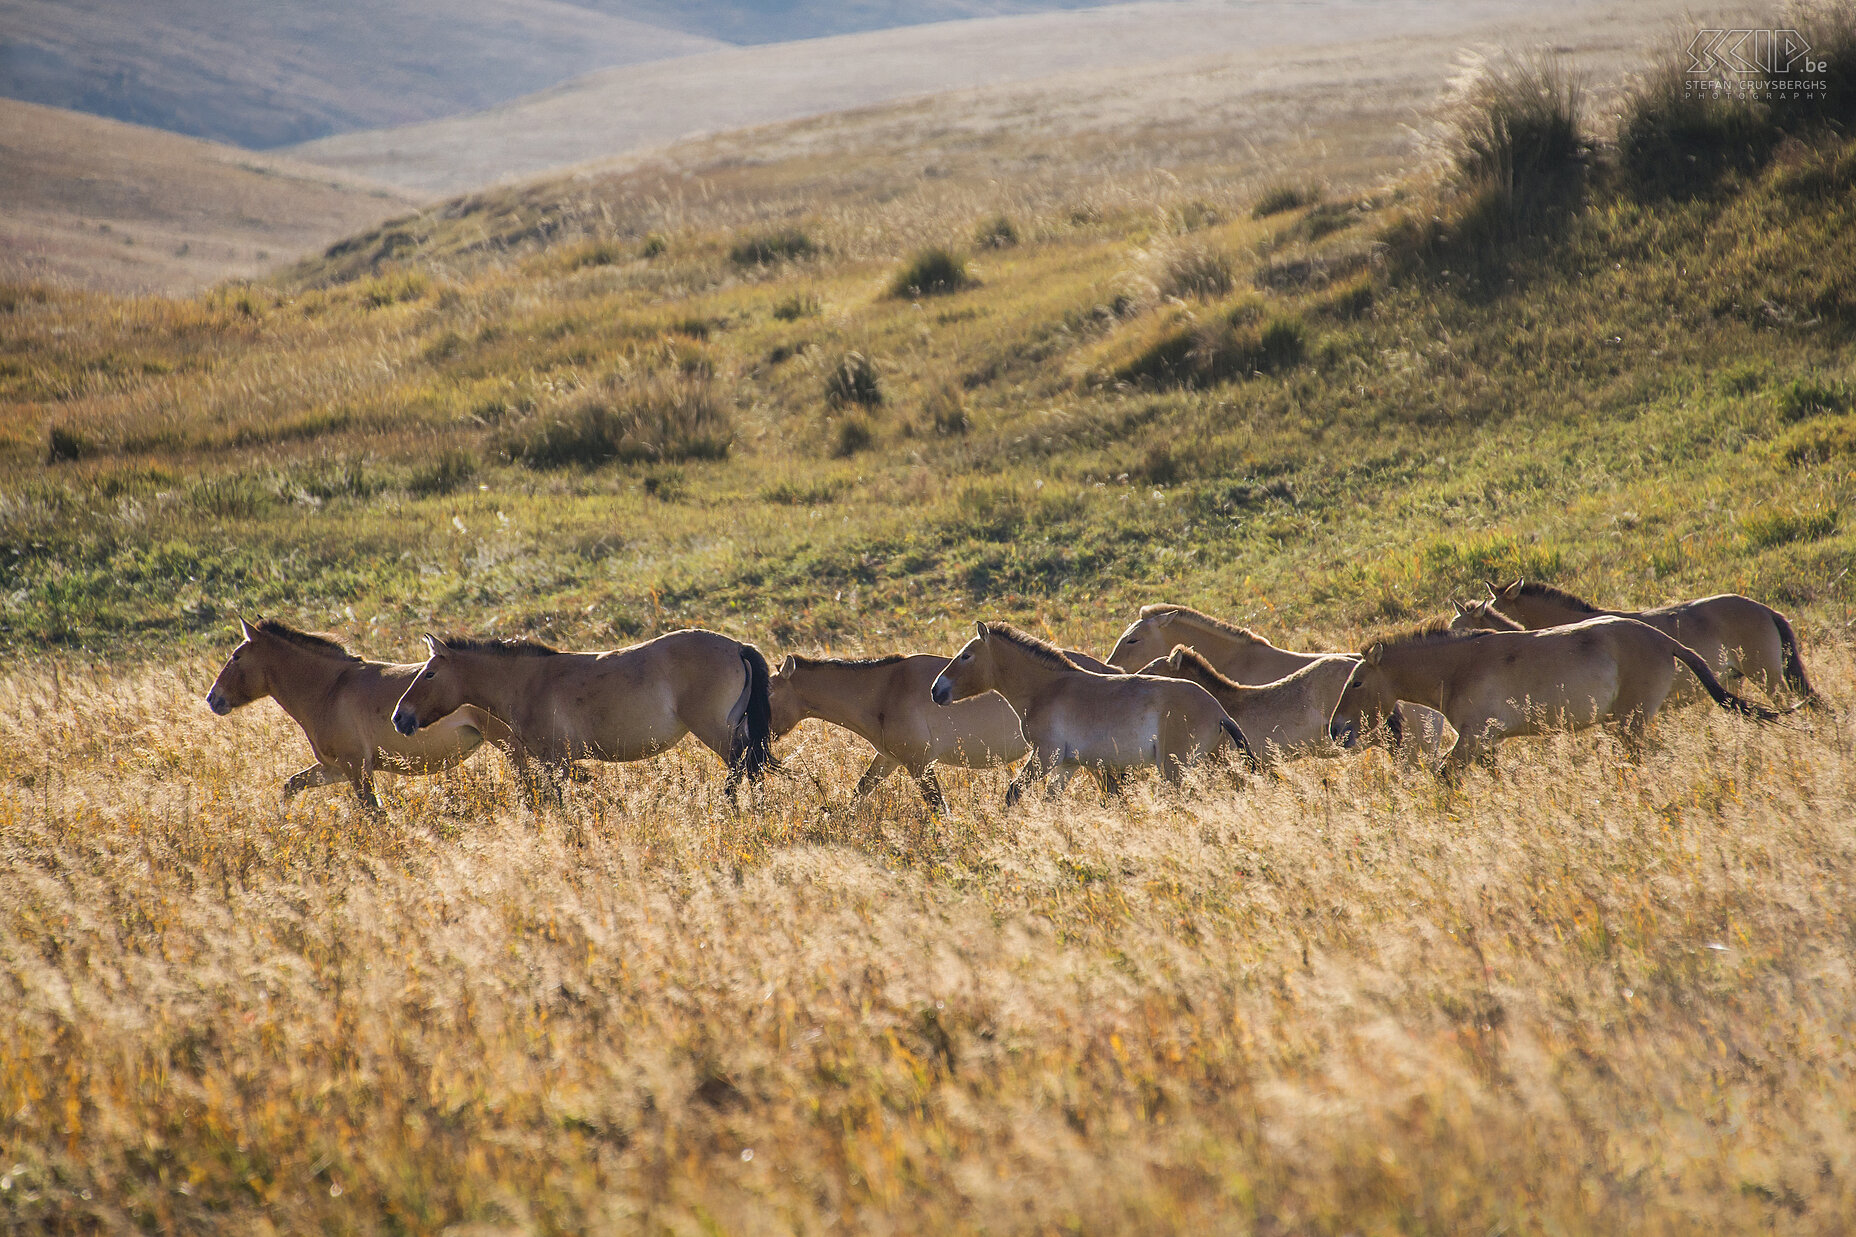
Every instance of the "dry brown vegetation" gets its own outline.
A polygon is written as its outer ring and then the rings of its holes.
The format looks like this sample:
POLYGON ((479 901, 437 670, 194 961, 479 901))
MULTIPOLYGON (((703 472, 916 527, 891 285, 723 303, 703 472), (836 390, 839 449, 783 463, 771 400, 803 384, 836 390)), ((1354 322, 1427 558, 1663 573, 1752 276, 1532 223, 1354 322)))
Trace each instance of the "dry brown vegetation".
MULTIPOLYGON (((487 757, 440 779, 388 784, 389 821, 371 824, 331 790, 280 810, 275 787, 302 762, 300 739, 269 703, 217 720, 197 702, 213 667, 17 669, 4 680, 0 780, 0 1217, 19 1230, 501 1232, 1840 1232, 1856 1214, 1851 964, 1856 740, 1841 711, 1806 730, 1753 727, 1704 707, 1667 714, 1639 765, 1597 734, 1514 743, 1456 793, 1382 755, 1301 763, 1236 795, 1218 781, 1171 800, 1149 785, 1112 808, 1084 795, 1007 814, 996 775, 950 779, 952 810, 934 820, 900 779, 855 813, 843 806, 863 754, 810 722, 784 750, 790 768, 746 815, 730 815, 706 752, 598 772, 558 813, 519 814, 505 772, 487 757)), ((1837 708, 1851 704, 1850 653, 1813 650, 1837 708)))
POLYGON ((617 177, 486 194, 361 237, 282 281, 167 301, 0 287, 0 1229, 23 1231, 668 1232, 1845 1233, 1856 1219, 1852 961, 1856 500, 1856 145, 1838 128, 1805 130, 1689 197, 1642 199, 1609 149, 1549 227, 1473 228, 1477 199, 1410 182, 1371 193, 1262 194, 1232 168, 987 186, 967 170, 895 198, 908 148, 877 164, 794 154, 689 180, 617 177), (309 755, 272 704, 215 720, 200 702, 238 610, 329 628, 372 656, 410 656, 428 626, 604 646, 689 623, 723 629, 775 651, 949 649, 984 616, 1102 652, 1141 601, 1178 600, 1255 624, 1286 646, 1337 648, 1517 571, 1623 606, 1735 588, 1784 606, 1831 708, 1761 728, 1706 707, 1664 713, 1637 759, 1600 732, 1516 742, 1454 789, 1376 752, 1105 804, 1084 789, 1005 813, 1000 775, 947 775, 953 808, 935 819, 901 779, 853 811, 847 797, 868 750, 811 722, 779 750, 789 769, 736 816, 706 752, 594 771, 558 808, 527 815, 492 756, 437 779, 387 782, 383 822, 331 787, 279 806, 277 788, 309 755), (932 298, 890 295, 907 255, 935 245, 964 261, 972 282, 932 298), (1224 276, 1160 288, 1194 251, 1224 276))

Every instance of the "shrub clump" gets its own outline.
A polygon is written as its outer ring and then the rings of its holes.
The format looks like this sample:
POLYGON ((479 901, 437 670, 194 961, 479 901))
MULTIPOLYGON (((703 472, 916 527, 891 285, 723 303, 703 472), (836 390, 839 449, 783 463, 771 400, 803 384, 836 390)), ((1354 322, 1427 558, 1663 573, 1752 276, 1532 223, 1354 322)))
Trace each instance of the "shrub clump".
POLYGON ((75 429, 60 425, 52 425, 48 432, 46 459, 48 464, 80 460, 96 453, 96 445, 85 435, 75 429))
POLYGON ((730 260, 740 267, 763 266, 810 257, 817 252, 817 247, 806 232, 796 228, 788 228, 756 234, 738 240, 730 251, 730 260))
POLYGON ((862 352, 852 350, 844 353, 825 376, 824 392, 827 403, 833 407, 857 406, 877 407, 885 402, 877 369, 873 361, 862 352))
POLYGON ((503 448, 510 459, 532 468, 550 469, 576 465, 588 467, 610 462, 670 461, 725 458, 732 443, 732 420, 711 379, 704 374, 653 374, 639 379, 616 373, 537 413, 504 435, 503 448))
POLYGON ((780 321, 795 321, 803 318, 816 316, 820 311, 820 300, 816 294, 808 292, 794 292, 776 303, 771 311, 774 318, 780 321))
POLYGON ((1229 318, 1186 324, 1165 332, 1114 374, 1118 380, 1151 386, 1201 388, 1256 375, 1282 373, 1301 365, 1307 354, 1306 328, 1298 317, 1278 316, 1259 322, 1241 313, 1236 321, 1229 318))
POLYGON ((1464 239, 1495 242, 1509 239, 1554 213, 1575 204, 1584 181, 1590 147, 1581 130, 1582 89, 1557 59, 1509 60, 1489 68, 1474 79, 1458 102, 1448 147, 1454 177, 1465 196, 1454 227, 1464 239))
POLYGON ((970 430, 972 422, 958 388, 950 384, 943 384, 930 393, 924 405, 928 423, 934 433, 941 436, 952 436, 963 435, 970 430))
POLYGON ((1267 188, 1252 207, 1252 219, 1260 219, 1302 208, 1318 200, 1318 191, 1307 187, 1288 183, 1284 183, 1267 188))
POLYGON ((838 421, 833 438, 832 454, 839 458, 846 458, 872 446, 876 439, 876 430, 869 418, 860 413, 852 413, 838 421))
POLYGON ((1234 285, 1233 267, 1229 255, 1222 250, 1206 245, 1188 244, 1175 247, 1161 257, 1159 275, 1155 282, 1162 295, 1173 298, 1215 299, 1227 295, 1234 285))
POLYGON ((1816 377, 1798 377, 1780 390, 1778 397, 1778 410, 1782 418, 1789 422, 1800 421, 1812 416, 1841 413, 1852 407, 1852 393, 1848 386, 1840 382, 1816 377))
POLYGON ((976 247, 983 249, 1002 249, 1016 246, 1021 239, 1018 230, 1010 218, 1002 214, 983 222, 976 231, 974 241, 976 247))
POLYGON ((1856 122, 1856 11, 1840 5, 1800 8, 1786 17, 1808 47, 1807 58, 1824 66, 1820 72, 1788 71, 1814 88, 1770 92, 1761 86, 1762 73, 1750 73, 1735 60, 1686 42, 1647 75, 1625 103, 1617 140, 1617 162, 1624 184, 1642 198, 1689 199, 1708 193, 1730 174, 1750 172, 1764 165, 1787 135, 1806 136, 1825 129, 1846 134, 1856 122))
POLYGON ((407 492, 416 497, 431 497, 449 494, 461 488, 476 476, 477 462, 473 456, 461 450, 447 449, 414 470, 407 484, 407 492))
POLYGON ((919 252, 897 274, 891 284, 891 295, 900 298, 911 298, 952 293, 966 287, 972 281, 964 262, 959 256, 944 248, 930 247, 919 252))
POLYGON ((1764 549, 1799 541, 1822 539, 1835 532, 1840 522, 1840 512, 1835 506, 1807 511, 1792 509, 1768 509, 1750 514, 1741 520, 1741 527, 1749 545, 1754 549, 1764 549))

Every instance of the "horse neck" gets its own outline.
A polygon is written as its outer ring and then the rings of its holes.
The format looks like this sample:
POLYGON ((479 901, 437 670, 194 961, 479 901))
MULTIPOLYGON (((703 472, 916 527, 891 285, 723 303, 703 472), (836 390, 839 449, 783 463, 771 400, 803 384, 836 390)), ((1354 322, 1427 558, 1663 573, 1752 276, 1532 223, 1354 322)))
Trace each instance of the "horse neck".
POLYGON ((1457 640, 1431 644, 1416 644, 1387 650, 1381 657, 1380 668, 1390 681, 1398 698, 1441 710, 1447 683, 1453 680, 1466 659, 1477 652, 1478 640, 1457 640))
POLYGON ((1021 649, 1006 641, 994 638, 989 644, 993 663, 993 689, 1015 705, 1017 701, 1035 695, 1062 676, 1079 672, 1048 663, 1038 656, 1021 649))
POLYGON ((873 733, 880 706, 874 698, 887 684, 891 667, 885 667, 881 673, 872 668, 843 666, 815 665, 806 668, 790 682, 804 704, 803 716, 818 718, 861 734, 873 733))
POLYGON ((1496 605, 1496 609, 1531 629, 1577 622, 1611 613, 1594 608, 1585 608, 1544 596, 1523 596, 1516 599, 1502 599, 1496 605))
POLYGON ((454 653, 449 655, 459 661, 458 672, 462 681, 461 702, 479 706, 500 719, 514 716, 520 704, 531 697, 543 666, 558 659, 483 653, 454 653))
POLYGON ((306 714, 328 696, 343 673, 355 665, 355 661, 322 656, 281 641, 273 641, 269 646, 266 676, 269 693, 292 718, 301 722, 306 714))

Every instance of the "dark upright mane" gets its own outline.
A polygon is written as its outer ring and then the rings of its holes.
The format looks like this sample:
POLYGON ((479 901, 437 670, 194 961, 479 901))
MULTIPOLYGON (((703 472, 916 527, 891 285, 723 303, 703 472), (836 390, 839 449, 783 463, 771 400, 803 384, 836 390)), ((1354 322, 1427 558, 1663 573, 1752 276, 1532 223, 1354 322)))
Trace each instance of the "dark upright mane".
POLYGON ((524 657, 553 656, 559 654, 560 650, 532 640, 511 638, 499 639, 482 639, 462 637, 445 636, 437 638, 440 644, 452 651, 524 657))
POLYGON ((1368 641, 1361 648, 1361 654, 1365 655, 1376 646, 1382 649, 1456 642, 1460 640, 1473 640, 1499 634, 1495 631, 1480 629, 1463 630, 1451 628, 1451 617, 1445 616, 1432 619, 1416 627, 1399 632, 1389 633, 1368 641))
POLYGON ((892 665, 906 660, 912 655, 900 653, 868 658, 815 657, 795 654, 788 654, 798 667, 832 667, 851 668, 874 667, 892 665))
POLYGON ((995 636, 1047 663, 1072 670, 1083 670, 1059 647, 1003 622, 987 622, 982 625, 987 636, 995 636))
POLYGON ((1579 612, 1591 614, 1600 614, 1599 609, 1580 597, 1550 585, 1531 581, 1522 581, 1518 591, 1520 596, 1538 598, 1564 605, 1579 612))
POLYGON ((321 656, 338 658, 353 661, 362 660, 331 637, 299 631, 277 621, 265 619, 254 625, 255 630, 301 649, 321 656))
POLYGON ((1212 630, 1256 643, 1274 647, 1268 639, 1249 628, 1234 624, 1189 607, 1172 604, 1155 604, 1141 607, 1140 617, 1144 619, 1164 614, 1170 614, 1188 618, 1212 630))

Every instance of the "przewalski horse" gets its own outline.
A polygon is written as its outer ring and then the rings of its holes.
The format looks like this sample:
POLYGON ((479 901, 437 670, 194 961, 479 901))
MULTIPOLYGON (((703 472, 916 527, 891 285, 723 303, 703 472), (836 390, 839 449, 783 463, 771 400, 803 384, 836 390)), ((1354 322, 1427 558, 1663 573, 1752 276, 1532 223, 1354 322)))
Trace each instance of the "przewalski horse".
POLYGON ((807 718, 818 718, 856 733, 876 748, 876 754, 857 784, 855 796, 861 800, 897 768, 907 769, 932 810, 945 811, 946 799, 933 768, 938 764, 983 769, 1010 764, 1028 752, 1018 716, 1004 699, 991 692, 940 708, 931 699, 932 682, 949 661, 938 655, 899 655, 870 659, 814 658, 788 655, 772 677, 770 688, 773 735, 782 737, 807 718))
POLYGON ((1139 675, 1185 680, 1205 688, 1239 727, 1256 756, 1262 761, 1292 760, 1323 748, 1333 749, 1329 721, 1358 660, 1352 656, 1327 655, 1270 684, 1245 686, 1218 672, 1205 657, 1187 645, 1176 645, 1169 654, 1140 668, 1139 675))
POLYGON ((456 766, 486 741, 507 747, 510 730, 480 707, 465 704, 438 717, 433 725, 410 737, 395 731, 388 718, 421 666, 364 661, 330 638, 298 631, 278 622, 263 619, 255 625, 240 619, 242 641, 221 670, 205 699, 214 713, 221 716, 268 695, 301 727, 318 763, 291 776, 282 787, 285 800, 305 789, 347 779, 365 810, 381 811, 372 776, 380 770, 404 774, 431 774, 456 766))
POLYGON ((1296 652, 1279 648, 1258 633, 1179 605, 1147 605, 1120 637, 1106 661, 1116 669, 1127 674, 1168 655, 1173 646, 1184 645, 1196 651, 1223 676, 1241 685, 1260 685, 1274 682, 1311 664, 1328 654, 1296 652))
POLYGON ((1600 617, 1580 623, 1536 631, 1459 631, 1443 620, 1367 646, 1340 699, 1331 725, 1337 738, 1345 725, 1362 734, 1391 715, 1398 700, 1415 702, 1441 711, 1460 736, 1441 770, 1451 778, 1500 739, 1556 729, 1577 729, 1609 721, 1618 725, 1627 744, 1634 749, 1671 690, 1677 661, 1686 666, 1720 706, 1768 722, 1779 715, 1725 690, 1699 655, 1656 629, 1628 618, 1600 617))
POLYGON ((1641 611, 1603 610, 1572 594, 1545 584, 1518 579, 1499 588, 1485 581, 1488 599, 1460 608, 1460 625, 1500 626, 1482 621, 1492 610, 1528 629, 1541 629, 1603 616, 1631 618, 1644 622, 1697 652, 1717 675, 1739 675, 1760 685, 1776 702, 1782 682, 1804 705, 1820 702, 1807 677, 1793 629, 1782 613, 1742 595, 1726 594, 1673 603, 1641 611))
POLYGON ((976 636, 949 661, 933 681, 931 695, 936 704, 945 706, 995 690, 1018 715, 1032 755, 1008 788, 1007 805, 1016 803, 1026 788, 1044 778, 1055 778, 1050 792, 1060 789, 1079 768, 1097 770, 1112 787, 1119 771, 1142 766, 1156 766, 1168 784, 1178 785, 1186 768, 1230 746, 1254 764, 1255 757, 1241 730, 1207 692, 1195 683, 1130 675, 1102 675, 1082 669, 1059 648, 1002 622, 979 622, 976 636))
POLYGON ((464 704, 474 704, 505 722, 511 730, 510 749, 526 794, 535 799, 529 761, 540 763, 555 796, 572 760, 636 761, 660 754, 692 733, 728 764, 726 789, 732 801, 742 777, 758 780, 772 763, 768 667, 756 647, 709 630, 678 630, 624 649, 606 652, 564 652, 535 642, 426 636, 429 657, 392 712, 394 727, 409 735, 464 704))

